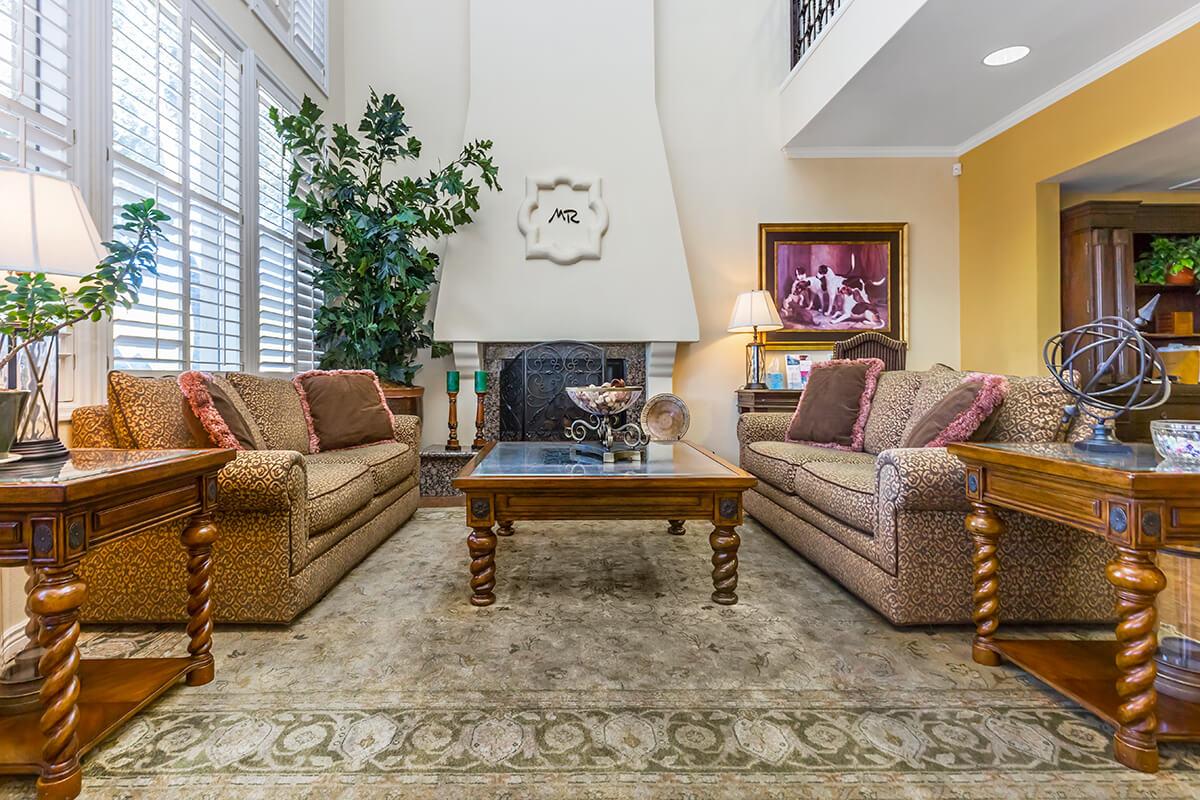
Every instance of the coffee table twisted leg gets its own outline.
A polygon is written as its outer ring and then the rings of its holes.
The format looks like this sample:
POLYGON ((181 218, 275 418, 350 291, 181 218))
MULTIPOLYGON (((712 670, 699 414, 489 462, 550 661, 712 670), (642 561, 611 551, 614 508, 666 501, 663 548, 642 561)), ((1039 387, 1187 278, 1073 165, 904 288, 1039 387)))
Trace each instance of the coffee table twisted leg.
POLYGON ((497 539, 490 526, 473 528, 468 537, 468 546, 471 559, 470 570, 472 575, 470 582, 473 594, 470 600, 471 604, 477 606, 487 606, 496 602, 493 590, 495 586, 495 560, 494 556, 497 539))
POLYGON ((40 620, 39 643, 44 650, 38 664, 39 673, 44 679, 40 692, 42 707, 40 729, 44 739, 42 750, 43 769, 37 780, 38 798, 74 798, 81 791, 81 775, 77 740, 80 655, 77 646, 79 631, 78 610, 86 598, 86 584, 74 573, 74 565, 42 569, 30 596, 30 607, 40 620))
POLYGON ((1116 664, 1122 674, 1117 681, 1117 692, 1121 700, 1116 714, 1120 724, 1113 740, 1116 759, 1127 766, 1146 772, 1157 772, 1159 756, 1156 743, 1157 716, 1157 695, 1154 685, 1157 671, 1154 658, 1158 645, 1156 630, 1157 617, 1155 597, 1166 585, 1165 577, 1155 564, 1153 553, 1119 546, 1117 555, 1106 567, 1107 580, 1117 589, 1117 608, 1118 620, 1116 635, 1120 648, 1116 657, 1116 664))
POLYGON ((713 602, 723 605, 735 605, 738 599, 735 591, 738 581, 737 571, 738 567, 737 552, 741 541, 734 526, 717 526, 710 535, 710 544, 713 550, 712 562, 713 566, 712 575, 714 590, 711 597, 713 602))
POLYGON ((188 685, 197 686, 211 682, 215 676, 214 661, 211 652, 212 633, 213 629, 211 599, 212 546, 217 537, 217 529, 211 514, 199 514, 191 519, 182 534, 181 539, 187 551, 187 587, 188 593, 187 610, 188 616, 187 631, 189 638, 188 653, 199 666, 187 674, 185 680, 188 685))
POLYGON ((498 536, 512 536, 515 532, 513 521, 500 521, 496 532, 498 536))
POLYGON ((976 629, 972 651, 973 661, 988 666, 998 666, 1001 662, 1000 655, 991 647, 999 624, 998 574, 999 562, 997 554, 998 543, 1003 530, 1003 523, 992 508, 982 503, 972 503, 973 508, 966 518, 966 528, 973 540, 973 619, 976 629))
POLYGON ((684 520, 668 520, 668 533, 674 535, 684 535, 686 532, 684 520))

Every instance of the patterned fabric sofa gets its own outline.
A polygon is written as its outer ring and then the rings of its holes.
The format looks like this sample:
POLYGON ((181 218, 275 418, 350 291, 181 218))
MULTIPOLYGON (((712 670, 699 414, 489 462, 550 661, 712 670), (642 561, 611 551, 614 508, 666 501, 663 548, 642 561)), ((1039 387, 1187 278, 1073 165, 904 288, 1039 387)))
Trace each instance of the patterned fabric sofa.
MULTIPOLYGON (((265 449, 241 451, 219 474, 218 540, 214 548, 214 618, 219 622, 287 623, 313 604, 343 576, 412 515, 419 500, 419 418, 409 416, 394 417, 395 442, 311 454, 307 428, 298 393, 290 380, 232 373, 225 377, 244 401, 265 449)), ((81 563, 81 574, 90 589, 81 615, 90 622, 156 622, 185 620, 184 552, 179 542, 183 522, 160 525, 150 533, 100 548, 81 563)), ((108 405, 78 408, 72 415, 72 446, 166 449, 198 446, 183 411, 183 398, 174 378, 142 378, 112 372, 109 378, 108 405)))
MULTIPOLYGON (((739 417, 740 464, 761 480, 745 497, 746 510, 804 556, 897 625, 971 622, 971 543, 965 528, 964 472, 960 463, 943 448, 899 449, 908 422, 920 417, 968 374, 939 366, 927 372, 897 371, 882 373, 866 428, 865 452, 847 452, 784 442, 790 413, 749 413, 739 417)), ((1019 514, 1000 513, 1008 528, 1001 541, 1000 557, 1006 561, 999 592, 1004 621, 1103 621, 1112 619, 1115 597, 1103 570, 1113 551, 1102 539, 1072 532, 1059 525, 1019 514)), ((1010 390, 989 439, 1000 441, 1054 442, 1068 398, 1049 378, 1010 378, 1010 390)), ((1067 434, 1073 439, 1087 433, 1080 424, 1067 434)))

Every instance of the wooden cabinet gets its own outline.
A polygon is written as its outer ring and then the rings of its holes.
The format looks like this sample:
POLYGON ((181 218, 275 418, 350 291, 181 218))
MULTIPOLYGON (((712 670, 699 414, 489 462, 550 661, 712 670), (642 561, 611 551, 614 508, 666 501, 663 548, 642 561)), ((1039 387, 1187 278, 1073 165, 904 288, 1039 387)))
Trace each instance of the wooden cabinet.
POLYGON ((738 389, 736 393, 739 413, 762 412, 794 412, 802 394, 802 389, 738 389))

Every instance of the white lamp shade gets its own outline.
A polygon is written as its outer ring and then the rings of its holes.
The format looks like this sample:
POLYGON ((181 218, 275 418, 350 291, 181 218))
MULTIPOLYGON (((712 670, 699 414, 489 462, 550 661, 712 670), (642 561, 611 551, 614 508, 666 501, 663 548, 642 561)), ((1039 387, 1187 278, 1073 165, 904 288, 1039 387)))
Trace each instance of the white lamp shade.
POLYGON ((63 178, 16 168, 2 168, 0 172, 0 270, 79 276, 90 273, 107 254, 77 186, 63 178))
POLYGON ((764 290, 743 292, 737 297, 727 330, 732 333, 779 330, 783 328, 782 322, 770 293, 764 290))

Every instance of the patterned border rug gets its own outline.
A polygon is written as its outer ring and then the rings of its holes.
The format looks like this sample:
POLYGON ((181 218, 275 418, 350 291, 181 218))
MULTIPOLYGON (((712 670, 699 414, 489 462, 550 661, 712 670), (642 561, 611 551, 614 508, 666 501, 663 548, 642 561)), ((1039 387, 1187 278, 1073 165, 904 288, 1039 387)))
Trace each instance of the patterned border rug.
MULTIPOLYGON (((709 602, 707 526, 689 523, 687 536, 675 537, 655 523, 527 523, 499 543, 497 605, 481 610, 467 604, 465 535, 460 510, 423 510, 291 627, 218 626, 214 640, 218 678, 206 687, 174 689, 84 760, 85 797, 108 798, 613 798, 1171 798, 1200 797, 1200 746, 1168 746, 1156 777, 1129 771, 1112 762, 1109 728, 1011 668, 986 669, 971 662, 965 628, 895 629, 753 521, 742 528, 740 604, 721 608, 709 602)), ((137 628, 87 630, 85 654, 111 656, 181 654, 184 640, 179 628, 137 628)), ((0 782, 0 797, 32 797, 31 780, 0 782)), ((1103 633, 1052 631, 1063 637, 1103 633)))

